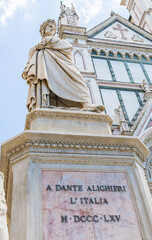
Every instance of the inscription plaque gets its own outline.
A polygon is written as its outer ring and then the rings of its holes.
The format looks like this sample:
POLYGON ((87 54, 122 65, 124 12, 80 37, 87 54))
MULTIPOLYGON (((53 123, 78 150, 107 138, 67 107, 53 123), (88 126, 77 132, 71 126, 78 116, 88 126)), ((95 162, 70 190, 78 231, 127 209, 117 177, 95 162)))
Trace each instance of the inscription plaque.
POLYGON ((43 227, 43 235, 44 240, 48 240, 52 239, 59 240, 121 240, 142 240, 141 233, 137 218, 136 213, 125 173, 107 172, 78 172, 54 171, 42 170, 42 205, 43 227))

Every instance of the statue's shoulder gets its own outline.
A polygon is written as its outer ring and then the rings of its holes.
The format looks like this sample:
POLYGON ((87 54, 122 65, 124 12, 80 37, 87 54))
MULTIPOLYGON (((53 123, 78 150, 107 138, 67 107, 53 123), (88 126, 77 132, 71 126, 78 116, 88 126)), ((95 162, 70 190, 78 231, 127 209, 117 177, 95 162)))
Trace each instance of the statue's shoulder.
POLYGON ((53 35, 52 42, 58 42, 62 40, 63 39, 58 38, 60 37, 54 36, 53 35))
POLYGON ((58 37, 54 36, 52 40, 52 42, 55 42, 61 44, 59 45, 63 45, 67 47, 65 48, 73 48, 71 44, 72 43, 70 43, 66 40, 65 39, 61 39, 58 37))

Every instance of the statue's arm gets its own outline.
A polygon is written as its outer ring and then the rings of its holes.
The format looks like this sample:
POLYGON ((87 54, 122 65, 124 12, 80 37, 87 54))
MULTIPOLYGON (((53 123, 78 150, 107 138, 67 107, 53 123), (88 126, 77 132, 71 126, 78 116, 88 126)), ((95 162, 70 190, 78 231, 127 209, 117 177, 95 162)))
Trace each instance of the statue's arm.
POLYGON ((33 47, 29 50, 28 59, 30 59, 33 55, 36 50, 35 46, 33 47))
POLYGON ((44 50, 46 45, 46 42, 42 41, 36 45, 29 50, 29 59, 32 57, 35 52, 35 51, 44 50))

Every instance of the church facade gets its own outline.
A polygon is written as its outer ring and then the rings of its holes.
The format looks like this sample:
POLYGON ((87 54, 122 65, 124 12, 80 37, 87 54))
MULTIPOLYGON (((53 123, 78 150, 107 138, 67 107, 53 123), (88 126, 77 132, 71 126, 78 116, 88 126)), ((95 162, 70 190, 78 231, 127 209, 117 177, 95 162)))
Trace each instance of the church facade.
POLYGON ((151 153, 145 163, 145 173, 151 191, 152 193, 152 112, 152 92, 151 94, 152 86, 152 35, 148 32, 132 23, 131 22, 112 12, 110 17, 106 20, 89 30, 85 28, 78 26, 78 17, 72 5, 71 9, 61 5, 61 14, 58 23, 60 37, 70 42, 73 46, 73 60, 81 72, 87 84, 89 91, 92 103, 105 105, 105 113, 111 117, 113 121, 112 129, 113 135, 129 135, 139 137, 143 143, 147 146, 151 153))
POLYGON ((127 6, 127 8, 131 15, 130 17, 130 21, 138 26, 151 33, 152 33, 152 29, 151 25, 152 19, 152 4, 151 0, 121 0, 121 5, 127 6))

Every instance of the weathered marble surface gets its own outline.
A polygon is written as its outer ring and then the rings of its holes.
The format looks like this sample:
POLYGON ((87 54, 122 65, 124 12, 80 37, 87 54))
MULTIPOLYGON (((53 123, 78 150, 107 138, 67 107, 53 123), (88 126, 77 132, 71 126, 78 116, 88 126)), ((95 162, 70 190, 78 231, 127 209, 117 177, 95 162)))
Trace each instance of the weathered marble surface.
POLYGON ((140 229, 130 191, 125 173, 119 173, 109 172, 105 173, 89 172, 73 172, 51 171, 42 170, 42 197, 43 219, 44 240, 54 239, 58 240, 62 239, 71 240, 78 240, 78 235, 80 240, 128 240, 142 240, 140 229), (87 191, 88 186, 93 186, 91 185, 98 186, 96 185, 117 186, 122 186, 122 191, 124 185, 126 191, 117 192, 107 191, 87 191), (83 190, 84 191, 56 191, 56 185, 81 185, 83 190), (99 204, 91 203, 89 204, 81 203, 80 198, 84 197, 100 200, 98 198, 106 199, 107 203, 99 204), (93 216, 98 215, 95 218, 96 221, 91 221, 92 217, 88 217, 90 222, 74 222, 74 215, 83 216, 93 216), (67 216, 67 223, 61 221, 61 216, 67 216), (77 204, 71 204, 71 197, 73 200, 77 197, 77 204), (48 184, 52 189, 53 191, 47 190, 48 184), (114 215, 114 222, 109 215, 114 215))
POLYGON ((33 110, 31 113, 27 114, 25 128, 25 130, 44 131, 51 132, 49 133, 76 134, 85 134, 90 135, 90 134, 95 136, 98 135, 112 135, 111 130, 112 120, 108 115, 104 114, 87 111, 80 111, 77 109, 73 110, 72 112, 67 109, 51 108, 49 109, 41 109, 33 110))
POLYGON ((0 172, 0 240, 9 240, 9 238, 7 226, 7 222, 6 218, 7 208, 5 199, 4 186, 3 188, 4 182, 4 176, 2 172, 0 172))
MULTIPOLYGON (((48 229, 51 233, 51 222, 48 223, 47 214, 51 208, 51 204, 43 205, 44 212, 42 209, 42 187, 42 176, 41 172, 46 171, 56 171, 55 180, 48 175, 48 180, 46 184, 56 183, 57 173, 61 171, 68 172, 72 172, 75 183, 77 179, 81 182, 85 180, 80 175, 81 172, 94 172, 98 173, 105 172, 122 172, 126 174, 129 181, 128 183, 131 188, 134 202, 137 210, 137 215, 140 223, 143 240, 151 240, 152 232, 151 226, 152 218, 151 210, 152 202, 145 176, 143 165, 144 160, 147 156, 149 151, 138 138, 122 136, 121 137, 103 136, 57 134, 47 132, 26 130, 22 133, 9 140, 2 145, 2 169, 5 169, 6 187, 6 191, 8 202, 8 216, 10 219, 10 240, 44 240, 44 215, 49 227, 48 229), (74 175, 75 171, 79 174, 75 177, 74 175)), ((60 234, 58 239, 63 240, 70 240, 65 235, 65 231, 69 232, 72 231, 70 239, 75 240, 73 233, 78 232, 79 238, 82 229, 85 235, 87 230, 91 234, 90 237, 95 240, 101 239, 108 240, 116 239, 115 236, 108 236, 111 232, 115 233, 117 226, 119 235, 124 237, 126 233, 131 232, 135 229, 134 234, 131 240, 141 240, 140 235, 138 239, 139 229, 137 223, 128 225, 128 222, 123 221, 107 223, 84 223, 86 227, 77 223, 72 230, 65 225, 61 235, 61 227, 63 227, 59 221, 61 221, 61 214, 66 212, 60 209, 61 213, 55 212, 57 219, 55 218, 57 225, 57 234, 60 234), (101 238, 97 238, 98 230, 101 230, 101 238), (122 232, 119 227, 123 222, 124 223, 122 232), (104 233, 107 233, 107 239, 104 237, 104 233), (94 226, 94 231, 91 230, 94 226), (124 226, 126 224, 126 229, 124 226)), ((126 202, 120 205, 122 212, 112 212, 113 209, 118 210, 117 202, 110 203, 109 197, 105 196, 109 202, 109 206, 111 210, 106 212, 107 205, 97 206, 97 210, 101 208, 103 211, 98 213, 105 215, 121 215, 123 218, 123 212, 130 221, 129 213, 133 212, 133 217, 129 223, 136 219, 133 209, 131 199, 129 198, 130 205, 126 202), (130 209, 126 208, 126 204, 130 209)), ((124 185, 127 181, 120 177, 116 183, 111 177, 106 183, 124 185)), ((97 213, 93 205, 91 209, 91 214, 97 213)), ((94 179, 88 182, 92 184, 97 182, 94 179)), ((73 221, 68 224, 73 227, 73 221)), ((91 240, 87 237, 82 240, 91 240)), ((116 238, 123 240, 126 238, 116 238)), ((44 191, 46 186, 43 185, 44 191)), ((87 204, 86 208, 89 212, 87 204)), ((101 197, 104 195, 101 192, 101 197)), ((55 199, 50 198, 51 201, 55 199)))

